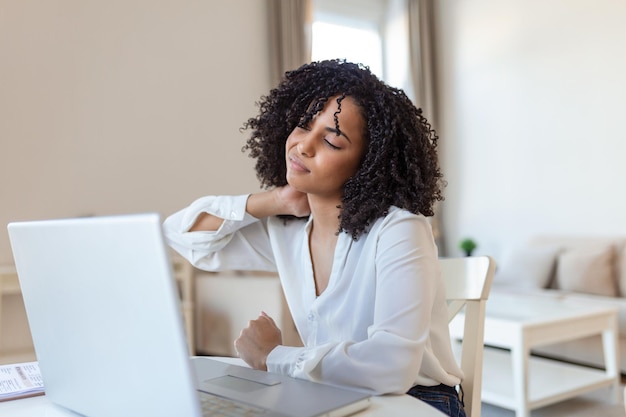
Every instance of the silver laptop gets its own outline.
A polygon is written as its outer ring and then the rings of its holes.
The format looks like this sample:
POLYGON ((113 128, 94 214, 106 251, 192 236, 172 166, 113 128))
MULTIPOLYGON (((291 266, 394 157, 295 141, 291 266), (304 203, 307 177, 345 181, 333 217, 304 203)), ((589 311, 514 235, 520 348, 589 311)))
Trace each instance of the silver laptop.
POLYGON ((341 416, 350 414, 369 406, 369 395, 363 393, 241 367, 205 357, 189 358, 179 302, 168 251, 163 241, 160 217, 156 214, 138 214, 123 216, 99 217, 9 223, 8 230, 35 348, 47 395, 52 402, 89 417, 145 417, 202 416, 203 404, 233 400, 266 416, 341 416))

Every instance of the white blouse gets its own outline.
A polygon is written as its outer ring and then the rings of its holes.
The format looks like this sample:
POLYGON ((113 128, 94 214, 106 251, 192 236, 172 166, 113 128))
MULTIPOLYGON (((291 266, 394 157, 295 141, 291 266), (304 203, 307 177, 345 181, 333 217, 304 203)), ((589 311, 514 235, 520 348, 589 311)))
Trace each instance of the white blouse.
POLYGON ((375 221, 368 232, 355 241, 346 233, 340 233, 337 242, 328 286, 320 296, 316 295, 308 238, 313 219, 288 221, 275 217, 258 220, 245 212, 247 196, 211 196, 198 199, 188 207, 170 216, 164 223, 165 236, 171 246, 198 268, 211 271, 228 270, 250 270, 277 271, 292 315, 305 347, 278 346, 267 356, 268 371, 325 383, 359 388, 374 394, 404 393, 417 384, 430 386, 442 383, 451 386, 459 384, 463 375, 453 356, 449 334, 444 285, 440 277, 437 249, 432 236, 432 230, 426 218, 395 207, 390 208, 388 215, 375 221), (187 232, 202 211, 226 219, 216 232, 187 232))

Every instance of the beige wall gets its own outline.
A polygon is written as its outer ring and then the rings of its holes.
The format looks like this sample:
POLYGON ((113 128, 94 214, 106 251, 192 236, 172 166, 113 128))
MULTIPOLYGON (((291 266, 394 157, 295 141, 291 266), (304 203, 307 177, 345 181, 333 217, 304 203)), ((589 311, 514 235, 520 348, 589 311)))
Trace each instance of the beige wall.
POLYGON ((445 172, 449 182, 444 205, 443 225, 449 253, 461 254, 456 245, 460 238, 471 235, 479 241, 478 252, 497 256, 509 245, 520 243, 537 234, 592 235, 626 235, 626 196, 624 192, 626 145, 626 24, 626 2, 610 0, 442 0, 437 2, 440 10, 440 82, 443 105, 441 131, 445 172))
POLYGON ((251 160, 240 151, 246 137, 238 131, 245 120, 256 113, 255 101, 270 89, 264 1, 242 0, 215 1, 169 0, 58 1, 0 0, 0 264, 12 262, 6 226, 9 221, 30 219, 153 211, 166 215, 201 195, 209 193, 240 193, 259 189, 251 160))

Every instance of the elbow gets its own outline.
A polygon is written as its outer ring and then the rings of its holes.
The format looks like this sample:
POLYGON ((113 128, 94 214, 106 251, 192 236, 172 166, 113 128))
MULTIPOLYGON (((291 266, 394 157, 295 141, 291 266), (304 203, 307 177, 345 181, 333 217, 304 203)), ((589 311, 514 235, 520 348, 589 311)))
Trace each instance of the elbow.
POLYGON ((390 384, 386 392, 382 392, 381 394, 404 394, 408 392, 413 386, 415 384, 416 376, 415 374, 400 375, 400 377, 396 379, 395 383, 390 384))
POLYGON ((376 380, 372 382, 370 387, 374 393, 374 395, 397 394, 404 394, 410 390, 414 385, 419 371, 419 365, 412 362, 409 364, 403 364, 406 366, 389 366, 385 372, 378 373, 376 380))
POLYGON ((371 386, 370 389, 373 395, 378 395, 397 394, 399 395, 407 393, 413 386, 415 382, 415 378, 394 378, 386 381, 386 383, 381 383, 380 380, 371 386))

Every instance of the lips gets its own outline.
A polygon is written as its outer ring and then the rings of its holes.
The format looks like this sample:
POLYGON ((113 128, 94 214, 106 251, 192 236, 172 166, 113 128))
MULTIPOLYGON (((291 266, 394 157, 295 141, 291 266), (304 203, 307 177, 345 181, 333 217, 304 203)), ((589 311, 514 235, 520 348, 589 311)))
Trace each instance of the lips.
POLYGON ((299 158, 290 155, 288 159, 290 168, 293 170, 301 172, 310 172, 310 171, 303 163, 299 158))

